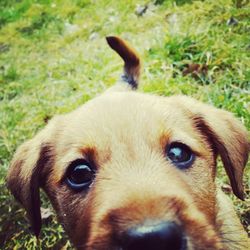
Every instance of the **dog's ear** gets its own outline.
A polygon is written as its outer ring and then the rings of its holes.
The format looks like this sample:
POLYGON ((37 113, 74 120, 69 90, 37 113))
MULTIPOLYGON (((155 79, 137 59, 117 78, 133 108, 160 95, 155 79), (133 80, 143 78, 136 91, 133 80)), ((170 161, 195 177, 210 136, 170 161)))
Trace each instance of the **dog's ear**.
POLYGON ((49 136, 50 128, 52 126, 48 126, 40 132, 32 139, 26 142, 19 147, 14 156, 7 176, 7 185, 10 190, 14 196, 24 207, 26 211, 31 224, 32 229, 35 235, 38 237, 41 229, 41 222, 40 201, 39 188, 43 186, 45 181, 45 177, 48 171, 48 167, 51 163, 52 157, 52 150, 50 145, 47 139, 49 136))
POLYGON ((118 53, 123 60, 124 62, 124 75, 122 76, 122 80, 129 84, 133 89, 137 89, 140 75, 140 68, 141 66, 139 57, 133 48, 126 43, 125 41, 118 37, 114 36, 108 36, 110 37, 106 37, 107 42, 112 49, 118 53))
POLYGON ((205 137, 211 146, 216 156, 219 154, 222 160, 225 169, 230 181, 234 194, 240 199, 244 200, 243 175, 244 169, 247 163, 249 151, 250 151, 250 144, 248 140, 248 135, 247 131, 243 126, 231 113, 203 104, 197 103, 193 103, 192 106, 193 106, 190 110, 196 109, 195 115, 193 118, 196 127, 205 137))

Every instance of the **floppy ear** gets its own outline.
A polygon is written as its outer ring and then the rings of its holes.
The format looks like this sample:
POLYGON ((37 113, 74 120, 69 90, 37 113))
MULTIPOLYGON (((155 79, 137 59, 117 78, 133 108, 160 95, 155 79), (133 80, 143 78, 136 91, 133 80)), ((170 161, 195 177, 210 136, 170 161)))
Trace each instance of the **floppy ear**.
POLYGON ((140 70, 141 66, 140 63, 140 59, 135 50, 126 42, 120 38, 115 36, 108 36, 110 37, 106 37, 107 42, 112 49, 118 53, 123 60, 124 62, 124 73, 122 76, 122 80, 130 85, 133 89, 137 89, 140 75, 140 70))
POLYGON ((240 199, 244 200, 243 175, 244 169, 247 163, 250 148, 250 144, 248 140, 248 135, 247 131, 239 121, 230 113, 226 111, 220 110, 210 106, 203 104, 197 103, 193 103, 193 109, 196 109, 196 114, 193 118, 195 123, 196 128, 202 133, 210 144, 217 157, 218 153, 220 155, 225 169, 230 181, 234 194, 240 199))
POLYGON ((39 189, 44 183, 46 175, 48 171, 48 167, 51 163, 51 148, 47 140, 48 135, 49 137, 48 129, 49 126, 43 130, 39 133, 32 139, 26 142, 19 147, 15 154, 8 172, 7 179, 7 185, 10 190, 14 196, 24 207, 27 212, 28 217, 30 221, 33 232, 38 237, 40 232, 41 226, 40 199, 39 193, 39 189))

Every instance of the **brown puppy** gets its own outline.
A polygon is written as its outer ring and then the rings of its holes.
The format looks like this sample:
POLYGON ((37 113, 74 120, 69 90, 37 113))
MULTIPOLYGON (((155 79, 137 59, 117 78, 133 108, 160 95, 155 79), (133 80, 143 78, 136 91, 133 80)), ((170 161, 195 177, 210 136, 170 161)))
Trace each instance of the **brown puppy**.
POLYGON ((7 179, 10 190, 26 209, 35 234, 38 236, 41 228, 39 188, 43 188, 51 201, 61 222, 74 245, 77 249, 116 250, 163 250, 248 249, 247 237, 227 197, 216 188, 215 181, 217 156, 221 157, 235 195, 243 200, 243 187, 242 178, 249 151, 249 144, 247 140, 247 132, 237 119, 229 113, 201 103, 191 98, 183 96, 163 97, 138 93, 130 90, 137 88, 140 69, 140 61, 137 55, 124 41, 116 37, 107 37, 108 44, 125 60, 123 81, 102 95, 90 101, 71 113, 53 118, 45 128, 32 139, 23 144, 17 151, 12 162, 7 179))

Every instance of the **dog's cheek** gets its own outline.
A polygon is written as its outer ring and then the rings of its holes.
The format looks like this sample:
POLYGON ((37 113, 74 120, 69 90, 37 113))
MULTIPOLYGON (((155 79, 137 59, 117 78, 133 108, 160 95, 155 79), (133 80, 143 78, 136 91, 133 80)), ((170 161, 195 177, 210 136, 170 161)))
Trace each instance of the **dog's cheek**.
POLYGON ((66 233, 69 237, 74 246, 81 246, 85 245, 87 237, 89 232, 88 232, 90 221, 90 213, 91 209, 90 195, 86 192, 75 192, 71 190, 64 184, 50 184, 51 185, 47 185, 46 190, 45 190, 55 210, 59 221, 62 225, 66 233))
POLYGON ((61 207, 62 215, 60 219, 62 221, 66 231, 68 234, 74 245, 84 245, 88 236, 89 232, 90 216, 90 203, 87 194, 75 193, 68 192, 63 194, 60 198, 61 202, 61 207))
POLYGON ((198 209, 204 213, 211 224, 215 224, 216 214, 216 196, 215 173, 215 168, 214 161, 212 155, 209 155, 206 157, 198 160, 195 164, 190 170, 186 172, 186 176, 187 176, 186 180, 190 188, 194 200, 198 209), (209 206, 207 206, 207 202, 209 199, 209 206))

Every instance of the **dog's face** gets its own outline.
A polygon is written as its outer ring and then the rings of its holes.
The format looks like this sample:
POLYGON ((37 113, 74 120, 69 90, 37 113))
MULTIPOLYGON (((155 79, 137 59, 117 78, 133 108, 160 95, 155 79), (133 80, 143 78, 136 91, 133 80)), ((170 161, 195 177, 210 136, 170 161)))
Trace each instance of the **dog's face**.
MULTIPOLYGON (((221 156, 235 194, 243 199, 242 175, 249 151, 246 131, 238 121, 230 114, 183 96, 171 97, 161 97, 137 93, 132 91, 109 91, 87 103, 78 109, 68 114, 55 117, 36 137, 22 145, 15 155, 8 177, 8 184, 15 197, 22 203, 28 212, 34 231, 38 236, 41 225, 39 189, 41 186, 48 195, 57 213, 58 217, 76 248, 81 249, 116 250, 139 249, 223 249, 222 241, 216 227, 216 216, 217 210, 215 180, 217 155, 221 156)), ((128 73, 129 84, 135 84, 138 70, 130 70, 125 58, 125 73, 128 73)), ((125 53, 132 53, 125 45, 125 53)))

